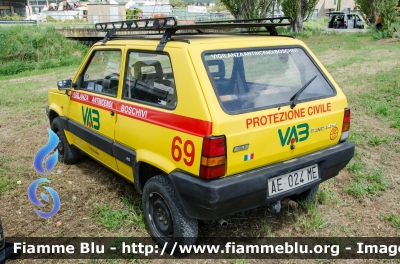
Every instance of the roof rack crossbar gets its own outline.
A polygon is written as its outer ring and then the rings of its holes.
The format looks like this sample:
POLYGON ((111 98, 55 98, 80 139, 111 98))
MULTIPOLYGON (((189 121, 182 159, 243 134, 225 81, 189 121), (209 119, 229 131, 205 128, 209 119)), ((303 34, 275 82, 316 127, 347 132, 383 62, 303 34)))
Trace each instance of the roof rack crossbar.
MULTIPOLYGON (((102 42, 103 46, 117 31, 158 31, 161 35, 163 30, 164 32, 156 51, 162 51, 166 44, 178 30, 192 30, 197 31, 198 34, 205 34, 207 30, 213 29, 214 30, 241 29, 245 28, 249 29, 260 28, 264 28, 272 35, 278 35, 276 28, 278 26, 291 26, 294 21, 292 17, 261 18, 238 20, 223 20, 219 21, 197 22, 194 24, 184 24, 178 25, 178 20, 174 17, 165 17, 161 18, 156 18, 133 20, 120 21, 100 23, 95 24, 95 29, 98 31, 108 32, 102 42)), ((142 34, 148 34, 148 32, 142 34)))
POLYGON ((268 23, 276 24, 276 26, 286 26, 289 22, 290 26, 293 22, 293 18, 288 16, 284 16, 286 17, 281 17, 271 18, 273 17, 267 18, 258 18, 252 19, 232 20, 226 20, 210 21, 196 22, 196 24, 210 24, 229 23, 233 23, 237 24, 242 23, 255 23, 253 22, 260 23, 268 23))
POLYGON ((118 31, 126 31, 149 30, 158 30, 176 27, 178 23, 175 17, 167 17, 163 18, 143 19, 136 20, 116 21, 114 22, 96 23, 94 28, 98 31, 103 31, 107 32, 114 29, 118 31))

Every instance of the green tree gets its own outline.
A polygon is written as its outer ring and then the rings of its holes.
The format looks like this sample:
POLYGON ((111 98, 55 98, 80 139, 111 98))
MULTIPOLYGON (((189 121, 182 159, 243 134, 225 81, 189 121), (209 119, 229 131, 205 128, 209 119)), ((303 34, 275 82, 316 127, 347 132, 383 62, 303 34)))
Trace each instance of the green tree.
POLYGON ((126 19, 129 20, 135 19, 139 19, 139 16, 141 12, 141 9, 137 8, 133 9, 135 10, 127 9, 126 12, 126 19))
POLYGON ((228 11, 237 19, 247 19, 254 18, 267 17, 271 12, 273 8, 279 6, 282 0, 221 0, 220 2, 224 4, 228 11))
POLYGON ((211 8, 212 13, 213 12, 217 12, 226 11, 227 9, 225 5, 221 2, 215 2, 215 6, 211 8))
POLYGON ((170 0, 170 3, 173 7, 178 6, 185 6, 185 5, 184 1, 180 0, 170 0))
POLYGON ((355 8, 359 10, 360 10, 360 14, 363 18, 368 24, 374 24, 376 20, 378 11, 377 12, 376 3, 383 0, 355 0, 355 8))
POLYGON ((311 15, 314 10, 316 5, 318 2, 318 0, 283 0, 282 4, 282 8, 285 15, 290 16, 294 18, 294 23, 292 27, 292 31, 295 32, 301 32, 303 29, 303 22, 307 20, 307 18, 311 15))
POLYGON ((395 9, 397 2, 397 0, 381 0, 375 2, 375 8, 377 9, 381 16, 381 21, 383 28, 383 30, 388 30, 389 34, 389 36, 392 36, 394 32, 394 23, 396 19, 396 15, 397 11, 395 9))
POLYGON ((341 11, 341 0, 338 0, 337 4, 336 11, 341 11))

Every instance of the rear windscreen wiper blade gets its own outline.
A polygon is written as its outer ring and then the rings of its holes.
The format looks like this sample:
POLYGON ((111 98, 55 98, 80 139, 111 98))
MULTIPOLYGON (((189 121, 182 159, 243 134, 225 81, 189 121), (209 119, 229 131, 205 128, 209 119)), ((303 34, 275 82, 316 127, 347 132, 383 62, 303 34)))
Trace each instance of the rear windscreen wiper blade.
POLYGON ((295 95, 294 95, 290 98, 291 104, 291 108, 293 109, 297 104, 298 98, 300 95, 308 86, 317 76, 316 74, 312 79, 311 79, 302 87, 301 88, 299 91, 297 91, 295 95))

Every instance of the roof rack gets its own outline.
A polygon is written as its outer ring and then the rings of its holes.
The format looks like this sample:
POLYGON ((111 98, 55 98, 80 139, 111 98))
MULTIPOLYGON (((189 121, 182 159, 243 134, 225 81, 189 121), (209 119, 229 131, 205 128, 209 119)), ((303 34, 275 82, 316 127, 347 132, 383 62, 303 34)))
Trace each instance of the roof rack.
MULTIPOLYGON (((167 42, 170 41, 172 36, 179 30, 192 31, 196 31, 196 34, 206 34, 208 30, 216 30, 241 29, 245 28, 249 29, 258 28, 264 28, 272 35, 278 35, 276 28, 278 26, 289 26, 293 24, 293 17, 262 18, 238 20, 209 21, 205 22, 197 22, 194 24, 178 24, 176 17, 166 17, 162 18, 156 18, 133 20, 99 23, 94 24, 97 31, 101 31, 108 32, 102 42, 103 46, 117 31, 140 31, 145 32, 142 34, 147 34, 151 31, 157 31, 161 34, 162 31, 164 31, 163 35, 157 48, 157 51, 162 51, 167 42)), ((237 32, 241 34, 245 32, 237 32)))

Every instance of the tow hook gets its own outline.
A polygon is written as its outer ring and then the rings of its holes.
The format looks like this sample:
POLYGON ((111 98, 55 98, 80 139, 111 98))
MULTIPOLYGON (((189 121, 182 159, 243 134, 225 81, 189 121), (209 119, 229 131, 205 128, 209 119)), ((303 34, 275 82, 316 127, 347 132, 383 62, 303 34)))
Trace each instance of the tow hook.
POLYGON ((217 220, 221 227, 223 228, 227 228, 228 224, 225 220, 226 219, 221 218, 217 220))
POLYGON ((298 207, 298 203, 297 202, 292 200, 288 198, 284 198, 286 199, 282 200, 282 207, 288 206, 291 207, 296 208, 298 207))
POLYGON ((268 205, 268 210, 271 212, 277 213, 280 212, 281 206, 281 201, 277 201, 275 202, 274 202, 268 205))

